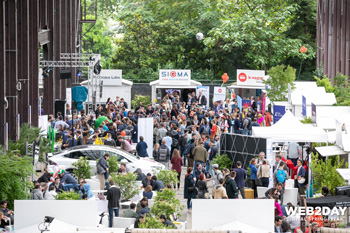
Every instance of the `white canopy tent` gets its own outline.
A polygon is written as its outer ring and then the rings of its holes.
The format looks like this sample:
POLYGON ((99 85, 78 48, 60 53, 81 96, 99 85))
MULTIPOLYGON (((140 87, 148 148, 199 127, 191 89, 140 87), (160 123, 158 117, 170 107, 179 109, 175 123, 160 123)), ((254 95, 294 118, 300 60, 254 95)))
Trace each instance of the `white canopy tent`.
POLYGON ((275 124, 270 127, 252 127, 252 136, 257 137, 270 139, 275 142, 327 142, 328 138, 327 133, 323 129, 316 127, 311 126, 313 125, 307 125, 302 123, 295 117, 293 115, 290 111, 286 111, 283 117, 275 124))

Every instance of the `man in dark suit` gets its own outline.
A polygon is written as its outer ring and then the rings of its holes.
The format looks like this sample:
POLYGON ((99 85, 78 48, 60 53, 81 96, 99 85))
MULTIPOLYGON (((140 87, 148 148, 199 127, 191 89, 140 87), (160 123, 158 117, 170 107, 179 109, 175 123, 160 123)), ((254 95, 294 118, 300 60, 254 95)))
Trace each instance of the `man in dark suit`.
POLYGON ((200 106, 205 107, 206 107, 207 101, 206 97, 203 95, 201 91, 199 93, 198 101, 200 106))
POLYGON ((147 173, 147 177, 146 177, 142 180, 142 184, 144 189, 149 185, 151 185, 153 189, 153 182, 151 173, 147 173))
POLYGON ((244 190, 245 184, 245 179, 247 178, 247 174, 246 170, 242 168, 242 165, 240 161, 237 161, 236 164, 237 168, 235 169, 236 175, 235 179, 238 189, 241 194, 242 198, 245 199, 245 188, 244 190))
POLYGON ((80 130, 77 130, 76 134, 77 136, 77 145, 79 146, 80 145, 84 145, 83 135, 82 137, 81 132, 80 130))
POLYGON ((153 191, 157 191, 157 192, 163 189, 164 189, 164 183, 162 181, 158 180, 156 175, 154 175, 152 176, 153 186, 153 191))
POLYGON ((116 217, 120 216, 119 215, 120 201, 121 193, 119 188, 115 186, 115 182, 112 180, 110 180, 109 183, 110 187, 107 192, 108 207, 109 217, 109 227, 112 227, 113 225, 113 212, 114 212, 116 217))
POLYGON ((305 182, 306 176, 305 178, 306 173, 305 169, 302 165, 302 162, 299 158, 297 161, 297 172, 295 178, 298 182, 298 189, 299 195, 305 195, 305 182))

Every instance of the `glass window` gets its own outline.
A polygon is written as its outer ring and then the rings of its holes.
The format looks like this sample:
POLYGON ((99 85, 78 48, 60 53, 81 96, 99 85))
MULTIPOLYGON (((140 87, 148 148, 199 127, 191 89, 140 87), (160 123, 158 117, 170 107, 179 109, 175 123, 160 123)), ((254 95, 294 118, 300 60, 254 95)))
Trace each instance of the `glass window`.
POLYGON ((117 156, 118 158, 118 160, 119 162, 124 159, 128 161, 128 162, 132 162, 130 160, 126 158, 122 155, 114 151, 113 152, 111 151, 105 151, 105 153, 109 153, 111 157, 112 156, 117 156))
POLYGON ((78 159, 83 156, 84 158, 84 155, 80 152, 82 151, 75 151, 70 153, 70 158, 74 159, 78 159))

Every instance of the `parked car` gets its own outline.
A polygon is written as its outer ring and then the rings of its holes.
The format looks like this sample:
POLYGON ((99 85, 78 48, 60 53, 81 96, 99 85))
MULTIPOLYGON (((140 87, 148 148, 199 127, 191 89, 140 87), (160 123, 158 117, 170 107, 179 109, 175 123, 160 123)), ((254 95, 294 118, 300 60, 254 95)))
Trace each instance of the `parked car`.
POLYGON ((96 174, 96 160, 102 157, 105 153, 109 153, 111 157, 112 156, 117 156, 119 162, 124 162, 128 171, 133 172, 139 167, 143 173, 151 173, 158 168, 165 169, 165 166, 157 162, 150 158, 142 158, 129 153, 119 149, 113 147, 101 145, 83 145, 74 147, 52 154, 48 154, 48 161, 49 165, 63 165, 68 172, 74 172, 75 167, 71 165, 81 157, 87 157, 90 161, 91 171, 91 175, 96 174))

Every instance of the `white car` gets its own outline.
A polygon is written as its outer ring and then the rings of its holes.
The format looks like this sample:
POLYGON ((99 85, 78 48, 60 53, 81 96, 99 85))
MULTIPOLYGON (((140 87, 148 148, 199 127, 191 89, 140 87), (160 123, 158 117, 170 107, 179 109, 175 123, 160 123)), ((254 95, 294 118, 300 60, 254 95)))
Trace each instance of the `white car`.
POLYGON ((144 158, 137 156, 131 154, 127 152, 110 146, 98 145, 83 145, 74 147, 52 154, 48 154, 48 161, 49 165, 63 165, 68 172, 73 173, 75 168, 72 164, 77 161, 81 156, 86 157, 90 160, 91 172, 92 177, 96 172, 96 160, 102 157, 105 153, 109 153, 111 157, 112 156, 117 156, 119 162, 124 162, 128 171, 133 172, 138 168, 140 168, 144 174, 151 173, 158 168, 165 169, 165 166, 149 158, 144 158))

